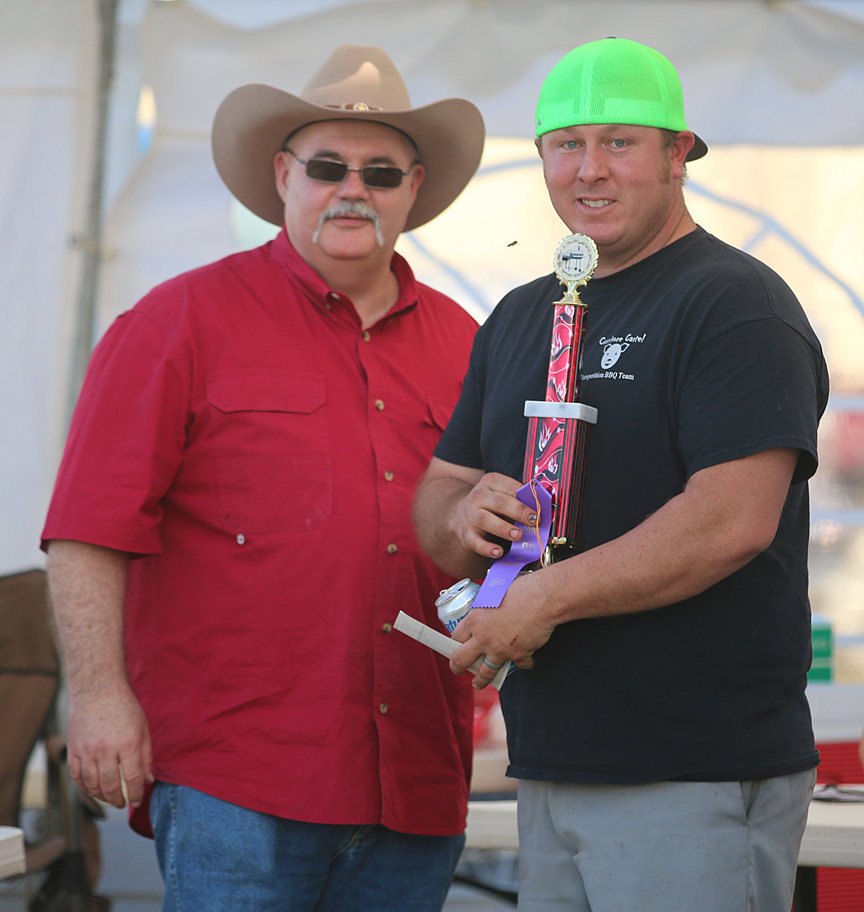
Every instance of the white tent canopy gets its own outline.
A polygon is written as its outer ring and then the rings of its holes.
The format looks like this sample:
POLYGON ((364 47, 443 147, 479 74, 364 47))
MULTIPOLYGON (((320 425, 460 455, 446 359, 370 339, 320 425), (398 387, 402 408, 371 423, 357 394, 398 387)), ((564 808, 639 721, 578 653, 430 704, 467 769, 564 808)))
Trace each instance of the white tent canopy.
MULTIPOLYGON (((549 269, 551 253, 565 230, 549 208, 531 139, 536 92, 552 64, 578 43, 612 35, 644 41, 669 55, 683 79, 688 121, 710 146, 709 156, 691 165, 688 198, 695 216, 707 229, 769 261, 794 286, 826 345, 838 402, 857 407, 864 385, 864 287, 860 255, 864 233, 864 116, 864 1, 842 0, 312 0, 124 0, 119 8, 104 179, 106 200, 96 331, 158 281, 248 244, 256 229, 232 202, 211 166, 208 131, 216 105, 235 85, 263 81, 297 92, 337 43, 374 44, 387 50, 405 77, 415 105, 450 96, 469 97, 482 109, 491 141, 473 186, 446 213, 400 242, 420 278, 445 290, 482 318, 504 290, 549 269), (148 150, 142 157, 136 111, 142 86, 151 87, 158 117, 148 150)), ((40 564, 38 537, 65 432, 82 261, 94 239, 85 236, 98 102, 100 4, 95 0, 0 0, 0 95, 6 139, 0 146, 0 224, 4 253, 0 266, 6 296, 0 340, 6 434, 2 455, 0 574, 40 564)), ((861 524, 861 515, 829 484, 814 488, 815 509, 861 524)))

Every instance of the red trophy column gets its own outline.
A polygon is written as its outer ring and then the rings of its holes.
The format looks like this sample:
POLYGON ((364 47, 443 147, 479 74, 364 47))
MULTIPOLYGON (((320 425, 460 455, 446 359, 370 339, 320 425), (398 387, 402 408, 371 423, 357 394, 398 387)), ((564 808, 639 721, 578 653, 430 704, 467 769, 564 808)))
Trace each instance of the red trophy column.
POLYGON ((567 290, 562 299, 555 302, 545 401, 526 401, 524 413, 529 419, 524 466, 523 481, 538 480, 552 494, 553 516, 547 551, 543 563, 554 561, 556 548, 575 545, 584 479, 584 471, 590 427, 597 419, 597 410, 578 402, 587 305, 579 298, 577 289, 589 280, 597 264, 597 249, 592 239, 582 234, 573 234, 563 239, 556 250, 554 264, 556 274, 567 290))

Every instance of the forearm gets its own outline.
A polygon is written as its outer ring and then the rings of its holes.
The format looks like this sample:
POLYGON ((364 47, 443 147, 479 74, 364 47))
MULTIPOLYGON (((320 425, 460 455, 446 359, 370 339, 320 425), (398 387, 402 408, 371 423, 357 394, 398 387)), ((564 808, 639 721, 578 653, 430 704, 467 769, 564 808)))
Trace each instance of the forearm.
POLYGON ((126 682, 123 642, 123 613, 128 557, 125 553, 80 542, 56 540, 50 543, 48 550, 48 575, 55 626, 64 663, 64 671, 71 694, 84 693, 91 694, 126 682))
POLYGON ((693 476, 684 491, 625 535, 551 568, 542 585, 553 623, 584 617, 639 612, 675 603, 698 594, 741 568, 767 547, 774 538, 796 459, 795 450, 767 450, 744 459, 711 467, 693 476))
POLYGON ((151 743, 145 715, 130 687, 125 668, 123 636, 123 612, 128 562, 126 553, 74 541, 53 541, 48 548, 48 573, 54 616, 70 697, 67 730, 67 749, 70 774, 83 791, 120 809, 127 801, 138 807, 144 798, 146 785, 153 781, 151 743))
POLYGON ((641 612, 676 603, 696 595, 738 570, 759 553, 760 546, 750 545, 743 539, 734 543, 722 527, 693 519, 676 497, 634 530, 617 539, 547 568, 536 576, 537 596, 545 606, 548 620, 555 625, 574 619, 641 612))

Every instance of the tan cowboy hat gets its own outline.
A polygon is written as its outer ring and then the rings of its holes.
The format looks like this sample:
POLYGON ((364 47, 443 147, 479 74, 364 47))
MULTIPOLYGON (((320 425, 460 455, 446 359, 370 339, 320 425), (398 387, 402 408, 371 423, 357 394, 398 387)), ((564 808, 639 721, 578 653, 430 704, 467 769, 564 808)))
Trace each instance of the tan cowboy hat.
POLYGON ((275 188, 273 160, 287 136, 304 126, 319 121, 349 119, 374 121, 396 128, 411 137, 427 173, 405 224, 405 230, 416 228, 440 214, 459 194, 478 168, 483 148, 485 130, 481 112, 468 100, 452 98, 412 109, 407 88, 389 56, 379 48, 345 45, 338 47, 302 90, 299 96, 262 84, 245 85, 232 91, 216 110, 212 132, 212 150, 217 171, 233 195, 251 211, 271 223, 281 225, 284 219, 284 205, 275 188))

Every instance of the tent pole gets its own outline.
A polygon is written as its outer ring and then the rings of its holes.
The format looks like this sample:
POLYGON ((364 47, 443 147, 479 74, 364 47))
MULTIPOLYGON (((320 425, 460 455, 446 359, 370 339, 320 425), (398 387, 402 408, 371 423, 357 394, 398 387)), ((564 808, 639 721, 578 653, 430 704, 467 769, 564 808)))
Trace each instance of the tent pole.
POLYGON ((70 420, 92 350, 94 339, 95 316, 102 251, 104 174, 107 151, 108 117, 111 87, 113 81, 118 0, 97 0, 99 9, 100 46, 96 113, 94 125, 92 162, 84 231, 77 241, 82 253, 81 277, 75 312, 73 350, 66 408, 67 426, 70 420))

